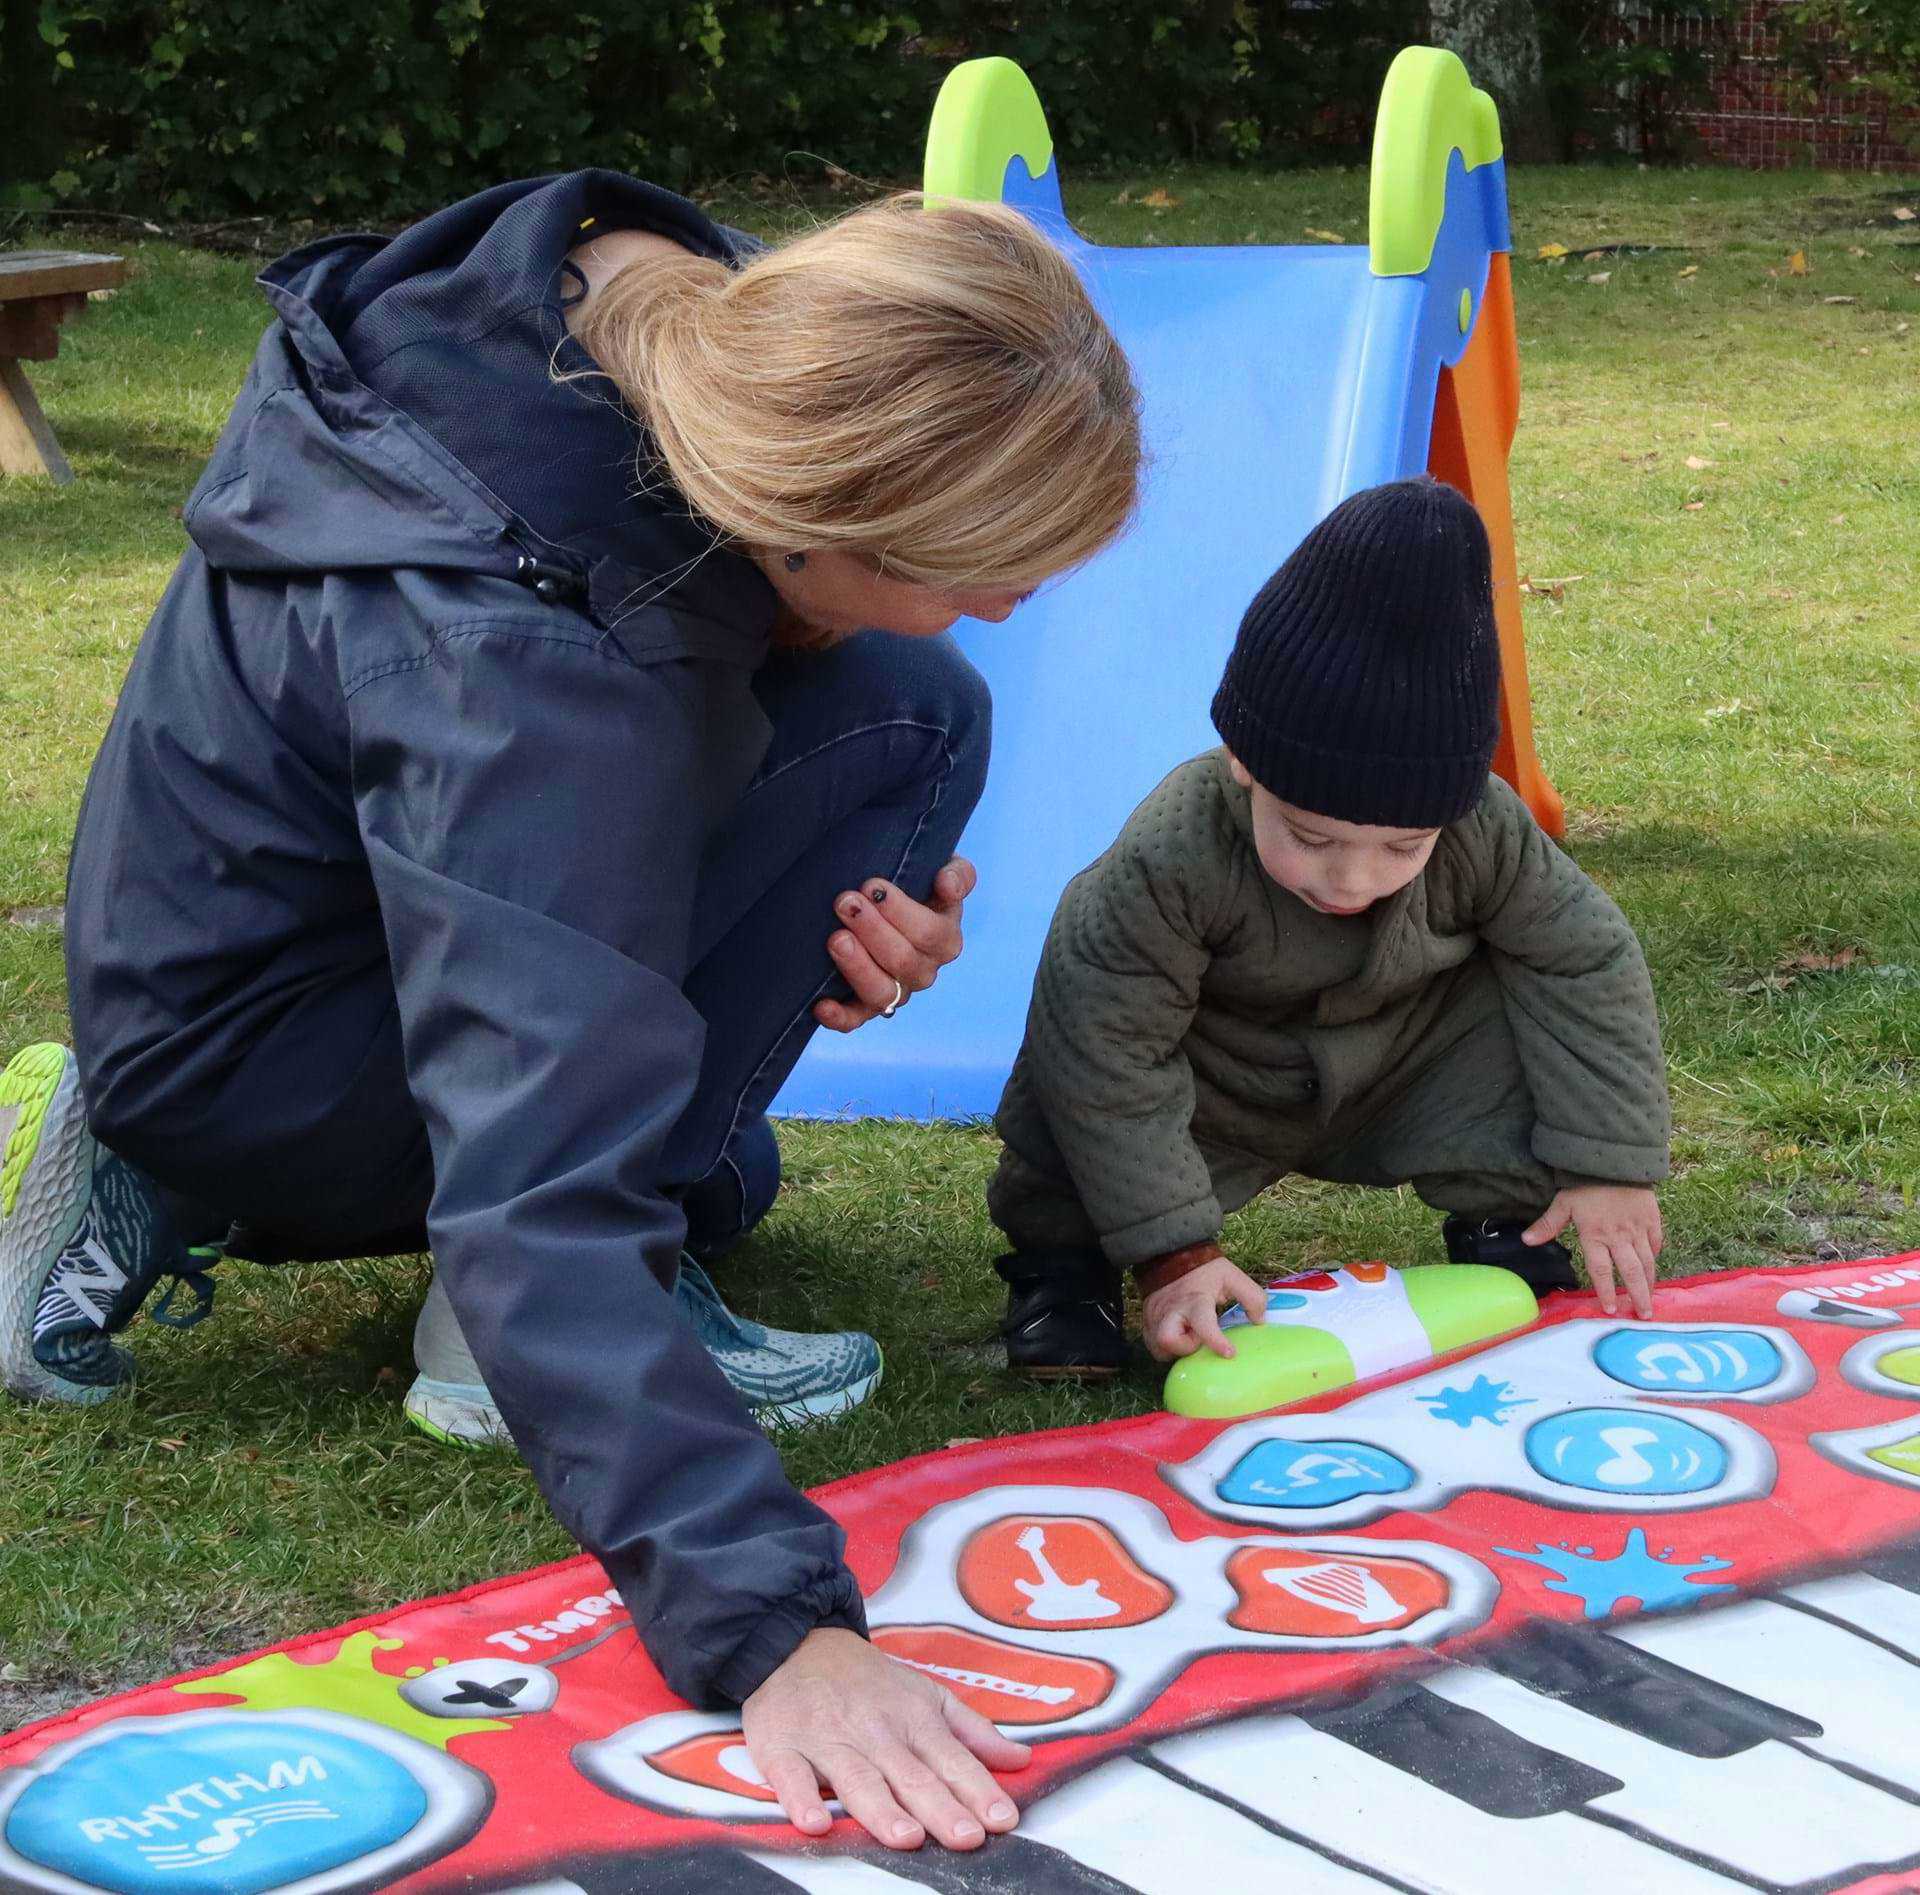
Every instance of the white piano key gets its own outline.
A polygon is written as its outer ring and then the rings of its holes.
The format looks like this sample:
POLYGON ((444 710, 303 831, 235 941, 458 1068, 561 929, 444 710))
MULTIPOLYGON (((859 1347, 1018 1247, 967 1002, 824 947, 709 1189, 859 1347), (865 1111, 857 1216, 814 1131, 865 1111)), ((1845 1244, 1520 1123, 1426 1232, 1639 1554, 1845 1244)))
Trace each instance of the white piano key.
POLYGON ((1506 1888, 1542 1887, 1564 1895, 1735 1895, 1746 1886, 1572 1813, 1522 1819, 1493 1816, 1289 1715, 1246 1719, 1153 1744, 1153 1752, 1175 1770, 1223 1792, 1285 1827, 1421 1890, 1456 1892, 1506 1888))
POLYGON ((1736 1755, 1711 1761, 1665 1746, 1486 1672, 1454 1669, 1423 1681, 1427 1690, 1490 1718, 1530 1743, 1567 1754, 1622 1780, 1625 1788, 1593 1798, 1588 1807, 1624 1819, 1660 1839, 1764 1882, 1803 1883, 1905 1862, 1920 1853, 1920 1809, 1833 1770, 1787 1745, 1765 1741, 1736 1755))
POLYGON ((1784 1588, 1782 1595, 1849 1624, 1920 1662, 1920 1596, 1904 1587, 1864 1573, 1851 1573, 1784 1588))
POLYGON ((1289 1895, 1380 1895, 1389 1885, 1333 1862, 1310 1848, 1275 1835, 1234 1810, 1139 1763, 1124 1758, 1100 1766, 1029 1807, 1017 1833, 1063 1851, 1149 1895, 1194 1895, 1196 1863, 1203 1860, 1208 1885, 1220 1891, 1288 1890, 1289 1895))
POLYGON ((1915 1737, 1916 1707, 1920 1707, 1920 1674, 1912 1665, 1823 1620, 1770 1601, 1756 1600, 1686 1617, 1642 1619, 1611 1627, 1609 1634, 1680 1667, 1784 1707, 1821 1724, 1823 1736, 1801 1740, 1809 1751, 1847 1764, 1909 1791, 1920 1792, 1920 1744, 1915 1737))

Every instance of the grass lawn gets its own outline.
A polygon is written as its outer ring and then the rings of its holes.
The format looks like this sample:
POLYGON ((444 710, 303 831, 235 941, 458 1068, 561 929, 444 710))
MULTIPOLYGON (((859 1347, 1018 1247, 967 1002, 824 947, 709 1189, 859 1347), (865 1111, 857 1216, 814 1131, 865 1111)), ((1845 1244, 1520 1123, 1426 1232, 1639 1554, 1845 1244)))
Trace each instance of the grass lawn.
MULTIPOLYGON (((1642 930, 1662 1005, 1678 1110, 1677 1176, 1664 1195, 1672 1273, 1920 1248, 1920 820, 1910 759, 1920 680, 1920 225, 1892 215, 1920 195, 1874 179, 1541 169, 1513 178, 1525 404, 1514 477, 1541 750, 1573 813, 1571 846, 1642 930)), ((0 1727, 91 1692, 556 1556, 570 1549, 510 1454, 450 1455, 402 1425, 422 1259, 223 1273, 218 1318, 187 1337, 137 1326, 144 1376, 133 1396, 88 1412, 0 1410, 0 1727)), ((65 1030, 58 914, 66 846, 85 773, 135 643, 182 544, 178 516, 266 316, 243 262, 146 243, 130 286, 79 324, 37 382, 81 478, 71 489, 0 482, 0 1050, 65 1030)), ((1054 1426, 1152 1406, 1150 1376, 1098 1393, 1015 1387, 996 1366, 994 1243, 981 1203, 994 1146, 978 1128, 874 1125, 785 1130, 791 1185, 762 1234, 723 1267, 722 1286, 748 1313, 803 1327, 862 1324, 887 1348, 887 1385, 854 1419, 788 1443, 793 1475, 807 1484, 966 1437, 1054 1426)), ((1070 187, 1069 210, 1108 242, 1301 241, 1308 230, 1365 235, 1365 174, 1318 171, 1266 177, 1177 170, 1070 187), (1179 202, 1159 211, 1137 201, 1159 186, 1179 202)), ((1286 1184, 1234 1221, 1240 1255, 1275 1264, 1438 1257, 1437 1219, 1410 1196, 1286 1184)), ((767 199, 723 199, 721 214, 769 230, 796 213, 767 199)))

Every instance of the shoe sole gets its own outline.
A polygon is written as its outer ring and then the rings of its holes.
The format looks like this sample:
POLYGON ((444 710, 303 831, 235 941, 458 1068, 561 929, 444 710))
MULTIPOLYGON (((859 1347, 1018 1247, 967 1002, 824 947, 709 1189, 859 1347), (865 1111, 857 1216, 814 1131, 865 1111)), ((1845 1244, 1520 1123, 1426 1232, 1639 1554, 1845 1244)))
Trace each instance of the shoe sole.
POLYGON ((1011 1372, 1028 1380, 1049 1381, 1103 1382, 1115 1379, 1121 1371, 1116 1367, 1092 1366, 1052 1366, 1015 1366, 1011 1372))
POLYGON ((418 1375, 404 1399, 403 1410, 407 1422, 439 1444, 468 1451, 497 1447, 515 1446, 502 1418, 489 1400, 477 1400, 458 1386, 418 1375))
POLYGON ((31 1353, 33 1316, 45 1278, 80 1224, 90 1196, 96 1146, 89 1131, 74 1062, 65 1047, 44 1043, 24 1048, 0 1074, 0 1384, 18 1398, 86 1406, 111 1398, 116 1388, 72 1383, 45 1370, 31 1353))
POLYGON ((865 1402, 882 1381, 884 1370, 883 1360, 869 1375, 838 1390, 752 1408, 751 1412, 763 1428, 786 1429, 803 1427, 838 1418, 865 1402))
MULTIPOLYGON (((469 1451, 498 1446, 513 1447, 512 1437, 491 1401, 481 1401, 449 1384, 419 1375, 404 1398, 403 1411, 407 1422, 439 1444, 469 1451)), ((803 1427, 840 1416, 863 1403, 881 1383, 884 1363, 866 1377, 842 1390, 760 1407, 752 1411, 763 1427, 790 1428, 803 1427)))

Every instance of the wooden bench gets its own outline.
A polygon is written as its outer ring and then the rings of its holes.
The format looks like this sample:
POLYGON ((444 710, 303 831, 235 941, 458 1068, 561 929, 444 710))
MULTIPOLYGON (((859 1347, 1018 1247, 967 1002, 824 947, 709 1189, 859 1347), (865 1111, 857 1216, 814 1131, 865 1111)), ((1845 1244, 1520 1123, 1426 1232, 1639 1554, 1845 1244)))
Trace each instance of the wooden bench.
POLYGON ((0 251, 0 475, 45 474, 61 485, 73 480, 72 471, 38 402, 21 363, 53 360, 57 354, 60 324, 84 309, 91 291, 119 287, 129 273, 126 260, 115 256, 53 251, 0 251))

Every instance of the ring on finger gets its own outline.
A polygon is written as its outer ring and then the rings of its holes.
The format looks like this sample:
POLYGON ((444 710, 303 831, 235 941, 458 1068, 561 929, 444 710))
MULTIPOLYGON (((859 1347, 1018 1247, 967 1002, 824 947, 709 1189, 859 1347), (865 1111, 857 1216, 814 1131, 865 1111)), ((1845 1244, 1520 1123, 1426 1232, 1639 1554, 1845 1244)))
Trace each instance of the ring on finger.
POLYGON ((907 996, 903 983, 896 977, 894 983, 894 994, 891 1002, 880 1010, 880 1018, 892 1019, 907 996))

